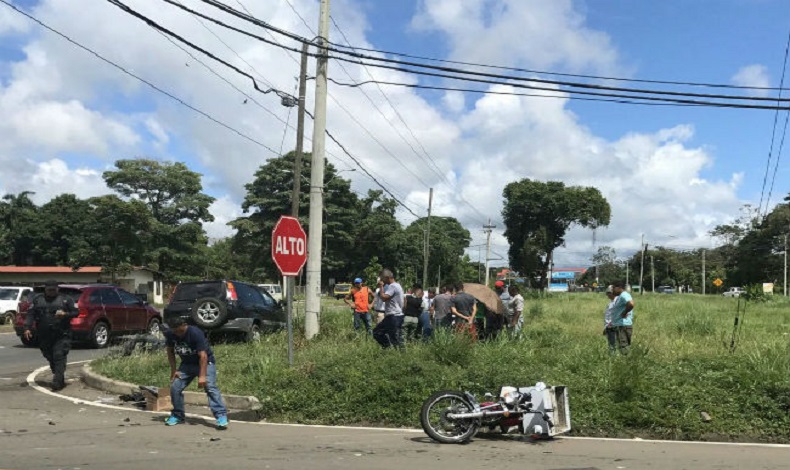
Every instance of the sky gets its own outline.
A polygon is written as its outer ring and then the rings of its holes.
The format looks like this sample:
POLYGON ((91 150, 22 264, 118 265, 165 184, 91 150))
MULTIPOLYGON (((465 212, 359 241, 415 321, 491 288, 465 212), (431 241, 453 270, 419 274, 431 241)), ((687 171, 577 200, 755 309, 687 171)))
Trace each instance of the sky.
MULTIPOLYGON (((457 217, 473 236, 470 254, 475 260, 485 239, 482 225, 492 219, 492 264, 508 256, 501 215, 504 185, 525 178, 597 187, 613 207, 610 225, 596 230, 573 228, 555 254, 556 266, 588 265, 598 246, 612 246, 622 258, 638 250, 641 242, 679 249, 710 248, 717 244, 708 234, 717 225, 735 220, 744 204, 758 206, 769 190, 763 188, 774 122, 778 118, 775 146, 780 142, 785 116, 774 111, 630 105, 575 100, 560 92, 551 98, 453 92, 370 85, 350 88, 329 84, 327 127, 362 164, 419 216, 426 215, 429 188, 434 188, 433 215, 457 217)), ((273 94, 260 95, 250 80, 204 57, 189 55, 154 30, 109 3, 98 0, 8 0, 55 29, 255 141, 251 141, 188 108, 0 4, 0 190, 0 194, 32 190, 37 204, 65 192, 87 197, 108 193, 101 176, 117 159, 143 157, 182 162, 203 175, 204 189, 217 200, 210 209, 216 220, 205 227, 212 240, 233 234, 227 223, 240 215, 245 189, 259 165, 294 148, 296 115, 273 94)), ((786 0, 619 1, 615 0, 331 0, 331 15, 352 45, 452 60, 517 67, 538 71, 640 79, 698 82, 765 87, 779 87, 790 23, 786 0)), ((297 56, 198 19, 160 0, 125 0, 128 5, 256 77, 261 86, 296 93, 297 56)), ((316 37, 319 11, 318 0, 227 0, 231 7, 246 7, 255 17, 306 37, 316 37)), ((376 79, 427 85, 448 85, 440 79, 331 61, 328 76, 346 82, 376 79)), ((327 141, 328 158, 361 194, 377 186, 334 144, 327 141)), ((776 148, 767 175, 772 207, 790 192, 790 164, 781 152, 775 178, 776 148)), ((268 34, 195 0, 180 0, 183 4, 259 34, 268 34)), ((334 24, 329 33, 331 41, 346 42, 334 24)), ((312 81, 308 87, 307 108, 312 112, 314 104, 312 81)), ((311 149, 312 122, 307 119, 306 148, 311 149)), ((474 86, 479 89, 512 91, 504 85, 474 86)), ((398 216, 409 224, 415 217, 404 210, 398 216)), ((776 91, 751 90, 758 95, 776 97, 776 91)), ((298 47, 281 36, 278 42, 298 47)))

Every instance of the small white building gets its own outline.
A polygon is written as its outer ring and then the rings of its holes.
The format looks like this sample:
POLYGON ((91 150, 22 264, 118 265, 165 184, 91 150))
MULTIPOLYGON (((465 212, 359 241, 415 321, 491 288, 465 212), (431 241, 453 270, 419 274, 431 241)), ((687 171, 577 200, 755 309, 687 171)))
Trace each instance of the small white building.
POLYGON ((105 273, 100 266, 86 266, 75 270, 69 267, 57 266, 0 266, 0 285, 24 285, 35 286, 48 280, 53 279, 65 284, 113 283, 132 293, 145 294, 150 302, 157 304, 164 304, 164 288, 161 274, 146 267, 136 267, 125 274, 116 276, 114 282, 110 273, 105 273))

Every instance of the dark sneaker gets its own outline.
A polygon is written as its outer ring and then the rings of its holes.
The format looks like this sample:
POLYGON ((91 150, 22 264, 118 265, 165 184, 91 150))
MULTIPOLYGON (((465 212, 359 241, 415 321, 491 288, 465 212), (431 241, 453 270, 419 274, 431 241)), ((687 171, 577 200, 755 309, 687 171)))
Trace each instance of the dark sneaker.
POLYGON ((184 420, 172 415, 171 415, 164 421, 166 426, 174 426, 179 424, 183 424, 184 420))
POLYGON ((216 422, 216 426, 218 430, 223 430, 227 429, 228 425, 228 420, 227 416, 221 416, 217 418, 216 422))

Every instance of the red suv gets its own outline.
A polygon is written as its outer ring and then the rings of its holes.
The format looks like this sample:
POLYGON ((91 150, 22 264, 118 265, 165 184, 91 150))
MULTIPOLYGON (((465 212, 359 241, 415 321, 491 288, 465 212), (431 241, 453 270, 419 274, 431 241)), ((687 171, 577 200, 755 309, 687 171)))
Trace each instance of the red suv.
MULTIPOLYGON (((109 343, 112 335, 146 332, 156 335, 161 331, 161 316, 159 311, 136 296, 116 286, 104 284, 91 284, 87 285, 60 285, 59 292, 73 299, 79 315, 71 320, 74 342, 87 342, 97 348, 105 348, 109 343)), ((15 330, 24 345, 33 347, 37 342, 35 337, 30 341, 25 340, 23 336, 25 320, 32 297, 19 303, 19 313, 16 317, 15 330)), ((38 287, 35 292, 41 292, 38 287)))

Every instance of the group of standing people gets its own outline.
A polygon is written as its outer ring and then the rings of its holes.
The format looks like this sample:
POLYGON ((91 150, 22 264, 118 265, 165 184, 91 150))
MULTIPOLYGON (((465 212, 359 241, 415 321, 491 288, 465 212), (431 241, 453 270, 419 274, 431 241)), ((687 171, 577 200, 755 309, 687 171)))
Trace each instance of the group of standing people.
POLYGON ((503 281, 496 281, 495 290, 506 308, 507 314, 503 315, 488 308, 473 296, 465 292, 463 283, 444 286, 438 294, 434 288, 424 292, 423 285, 415 284, 407 293, 395 279, 392 271, 385 269, 380 272, 377 288, 372 292, 360 278, 355 279, 351 291, 344 300, 353 310, 354 329, 359 330, 363 328, 383 347, 401 347, 406 339, 430 340, 436 328, 444 328, 460 333, 472 335, 474 339, 495 339, 504 328, 517 336, 523 325, 524 300, 517 287, 513 286, 506 290, 503 281))
POLYGON ((625 284, 621 282, 617 282, 612 285, 608 286, 606 290, 606 294, 609 300, 604 316, 604 328, 603 333, 607 338, 610 351, 613 352, 619 351, 623 354, 628 354, 630 348, 633 329, 634 307, 634 302, 632 296, 625 289, 625 284))

